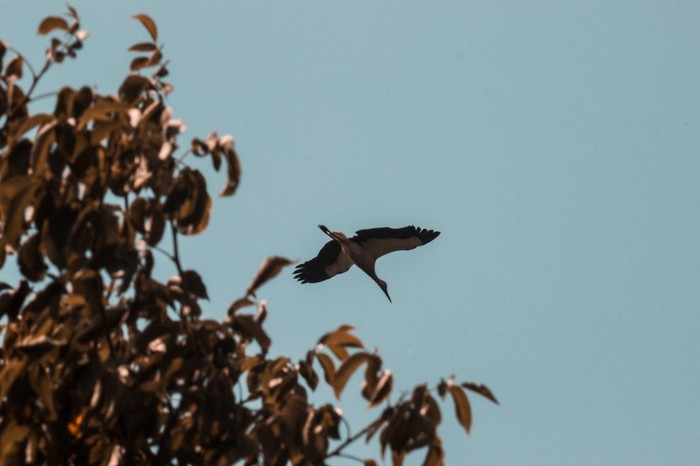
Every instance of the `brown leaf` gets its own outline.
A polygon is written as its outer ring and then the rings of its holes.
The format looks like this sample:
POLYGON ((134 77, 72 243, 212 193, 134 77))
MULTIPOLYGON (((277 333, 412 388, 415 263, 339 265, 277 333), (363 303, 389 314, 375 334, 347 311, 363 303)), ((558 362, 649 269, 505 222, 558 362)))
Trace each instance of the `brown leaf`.
POLYGON ((321 353, 314 353, 317 359, 321 365, 324 372, 324 378, 328 385, 333 385, 333 379, 335 374, 335 370, 333 362, 331 358, 325 354, 321 353))
POLYGON ((425 416, 432 421, 435 426, 438 426, 441 422, 441 412, 438 405, 436 401, 432 396, 428 395, 426 398, 426 403, 428 408, 426 412, 425 411, 425 416))
POLYGON ((118 92, 120 98, 130 104, 135 102, 141 94, 144 91, 152 86, 150 80, 143 76, 131 74, 124 81, 121 85, 118 92))
POLYGON ((493 394, 488 387, 482 384, 478 384, 473 382, 466 382, 461 384, 463 387, 475 392, 485 397, 490 400, 496 404, 500 404, 496 398, 493 394))
MULTIPOLYGON (((0 69, 2 69, 3 61, 3 59, 8 47, 7 43, 1 40, 0 41, 0 69)), ((0 112, 0 113, 4 113, 5 112, 0 112)))
POLYGON ((448 386, 445 380, 441 379, 437 386, 437 390, 440 397, 444 400, 447 394, 447 390, 448 386))
POLYGON ((20 285, 12 291, 4 293, 0 296, 0 317, 7 315, 11 321, 12 320, 16 319, 28 294, 31 292, 31 288, 26 280, 21 280, 20 285))
POLYGON ((361 364, 365 363, 371 356, 370 354, 363 352, 359 352, 350 356, 339 366, 334 375, 332 386, 336 397, 338 400, 345 386, 355 371, 359 368, 361 364))
POLYGON ((21 273, 31 281, 39 281, 43 280, 45 272, 48 268, 44 261, 43 255, 39 249, 41 241, 38 234, 34 234, 21 245, 18 260, 21 273))
POLYGON ((182 283, 182 287, 189 292, 195 296, 209 300, 206 288, 200 276, 197 271, 191 270, 184 270, 181 275, 182 283))
POLYGON ((450 385, 449 391, 453 398, 455 406, 457 420, 465 429, 468 435, 470 431, 472 419, 470 403, 464 391, 457 385, 450 385))
POLYGON ((134 16, 131 18, 139 20, 148 31, 154 42, 157 42, 158 35, 156 23, 151 19, 151 17, 145 14, 139 14, 134 16))
POLYGON ((245 337, 253 338, 257 341, 264 353, 266 353, 270 346, 271 342, 270 338, 255 319, 250 315, 239 315, 234 317, 232 324, 232 327, 236 330, 240 331, 245 337))
POLYGON ((406 452, 401 450, 392 450, 392 465, 395 466, 402 466, 403 464, 404 459, 406 455, 406 452))
POLYGON ((22 420, 17 421, 15 416, 3 422, 2 430, 3 442, 0 451, 0 463, 7 465, 16 465, 25 463, 24 453, 28 440, 31 436, 32 428, 22 420))
POLYGON ((43 19, 39 25, 37 33, 41 35, 45 35, 56 29, 60 29, 68 32, 69 27, 68 23, 63 18, 55 16, 50 16, 43 19))
POLYGON ((256 297, 255 291, 265 283, 279 274, 282 269, 287 266, 296 262, 280 256, 269 256, 261 263, 251 283, 247 289, 247 294, 256 297))
POLYGON ((149 220, 145 226, 146 240, 149 245, 154 246, 159 243, 163 235, 166 221, 160 206, 156 206, 152 211, 149 220))
POLYGON ((132 71, 136 71, 149 66, 149 57, 145 57, 141 56, 142 57, 137 57, 132 60, 130 66, 130 70, 132 71))
POLYGON ((147 202, 143 197, 138 197, 133 201, 129 207, 129 212, 128 217, 130 221, 132 226, 140 233, 145 233, 145 225, 147 202))
POLYGON ((377 406, 381 403, 387 398, 391 391, 393 384, 393 377, 390 370, 386 369, 383 373, 379 379, 377 383, 375 388, 369 398, 370 404, 367 406, 370 408, 377 406))
POLYGON ((0 199, 5 215, 3 219, 4 224, 3 235, 8 244, 14 247, 18 247, 19 241, 25 230, 25 211, 30 204, 40 183, 34 181, 32 177, 26 176, 16 176, 0 184, 0 199))
POLYGON ((443 451, 440 439, 436 436, 430 446, 424 462, 422 466, 444 466, 444 451, 443 451))
MULTIPOLYGON (((15 79, 21 79, 23 74, 23 65, 24 61, 20 56, 16 56, 7 63, 5 70, 5 74, 6 80, 15 79)), ((15 88, 16 91, 19 88, 15 88)))
POLYGON ((27 139, 22 139, 13 146, 6 157, 7 162, 3 176, 3 180, 7 180, 16 175, 27 175, 30 163, 30 156, 33 146, 33 144, 27 139))
POLYGON ((35 174, 42 175, 45 169, 47 164, 49 151, 56 138, 56 133, 54 129, 56 126, 55 118, 54 120, 43 125, 41 127, 37 132, 35 144, 34 143, 30 159, 31 159, 35 174))
POLYGON ((246 297, 238 299, 232 303, 228 309, 228 316, 234 316, 235 312, 242 308, 256 304, 246 297))
POLYGON ((226 162, 227 162, 227 181, 223 189, 219 195, 221 197, 233 195, 239 185, 242 171, 238 157, 233 147, 234 146, 233 137, 229 135, 225 135, 219 141, 219 145, 223 150, 226 162))
POLYGON ((66 341, 57 341, 45 335, 40 335, 38 336, 30 336, 24 339, 15 345, 15 349, 24 353, 36 356, 44 353, 54 348, 67 345, 66 341))
POLYGON ((305 361, 300 361, 298 365, 297 371, 304 379, 308 385, 314 391, 318 385, 319 380, 318 376, 310 364, 305 361))
POLYGON ((379 372, 381 367, 382 361, 380 357, 376 355, 372 355, 368 361, 365 370, 365 380, 362 385, 361 395, 370 402, 371 400, 379 379, 379 372))
POLYGON ((31 116, 24 121, 16 131, 12 131, 12 136, 17 139, 27 132, 35 127, 55 120, 54 116, 49 114, 39 113, 31 116))
POLYGON ((358 338, 347 332, 354 327, 344 325, 332 332, 330 332, 321 337, 318 344, 327 346, 341 361, 345 360, 348 356, 348 353, 345 347, 353 347, 364 348, 364 346, 358 338))
POLYGON ((140 43, 137 43, 133 45, 128 48, 128 51, 133 51, 146 52, 153 51, 157 49, 157 45, 155 43, 149 42, 144 42, 140 43))

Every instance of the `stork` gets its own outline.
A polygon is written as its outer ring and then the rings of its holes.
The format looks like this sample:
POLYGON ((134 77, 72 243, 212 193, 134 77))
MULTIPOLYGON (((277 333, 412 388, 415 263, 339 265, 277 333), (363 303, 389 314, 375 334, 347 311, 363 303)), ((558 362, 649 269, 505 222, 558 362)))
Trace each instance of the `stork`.
POLYGON ((316 283, 329 279, 350 269, 355 264, 374 280, 391 302, 387 287, 387 283, 376 275, 375 268, 376 260, 386 254, 400 250, 410 250, 428 243, 437 237, 441 232, 409 226, 398 228, 383 227, 356 231, 355 237, 349 238, 341 232, 333 232, 323 225, 318 226, 332 240, 325 244, 316 257, 297 266, 294 271, 294 277, 302 283, 316 283))

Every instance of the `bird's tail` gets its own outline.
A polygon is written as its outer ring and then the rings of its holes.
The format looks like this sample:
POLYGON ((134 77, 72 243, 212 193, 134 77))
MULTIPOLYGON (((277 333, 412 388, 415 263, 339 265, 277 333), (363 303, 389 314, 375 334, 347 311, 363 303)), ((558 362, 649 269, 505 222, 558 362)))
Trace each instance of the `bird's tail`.
POLYGON ((318 225, 318 226, 325 234, 330 235, 330 231, 326 226, 322 225, 318 225))

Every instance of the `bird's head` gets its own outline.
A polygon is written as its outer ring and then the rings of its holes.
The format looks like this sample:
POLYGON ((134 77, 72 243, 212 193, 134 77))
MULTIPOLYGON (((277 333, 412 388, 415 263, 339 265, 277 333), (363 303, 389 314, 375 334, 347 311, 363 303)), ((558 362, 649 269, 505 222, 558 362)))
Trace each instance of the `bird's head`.
POLYGON ((378 284, 385 294, 390 302, 391 303, 392 301, 388 292, 388 286, 386 282, 380 279, 379 278, 377 282, 378 284))
POLYGON ((336 240, 342 241, 346 241, 348 239, 346 235, 344 233, 340 232, 334 232, 330 231, 327 227, 323 225, 319 225, 319 228, 326 234, 332 238, 336 240))

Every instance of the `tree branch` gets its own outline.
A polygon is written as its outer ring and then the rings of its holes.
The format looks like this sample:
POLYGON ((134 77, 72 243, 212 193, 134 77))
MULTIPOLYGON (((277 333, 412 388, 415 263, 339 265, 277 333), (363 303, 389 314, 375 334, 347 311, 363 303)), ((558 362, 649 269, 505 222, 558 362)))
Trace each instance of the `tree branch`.
MULTIPOLYGON (((352 436, 347 439, 340 445, 332 451, 325 456, 324 459, 330 458, 334 456, 343 456, 350 457, 343 453, 342 454, 342 450, 362 436, 371 428, 372 424, 372 422, 356 434, 352 436)), ((356 459, 355 457, 350 459, 356 459)))

